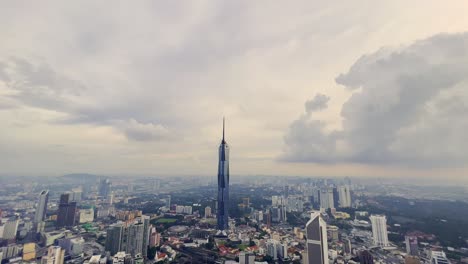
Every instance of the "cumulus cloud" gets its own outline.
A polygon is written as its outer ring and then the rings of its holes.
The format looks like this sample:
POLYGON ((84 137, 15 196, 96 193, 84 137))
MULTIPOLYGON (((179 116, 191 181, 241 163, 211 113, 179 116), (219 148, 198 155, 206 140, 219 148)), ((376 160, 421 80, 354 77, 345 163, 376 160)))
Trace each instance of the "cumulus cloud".
POLYGON ((330 97, 323 94, 317 94, 314 98, 310 100, 305 103, 305 109, 307 113, 310 113, 316 111, 322 110, 326 108, 327 108, 328 101, 330 100, 330 97))
POLYGON ((129 139, 138 141, 159 140, 167 137, 169 133, 168 128, 153 121, 139 121, 135 119, 140 113, 137 107, 127 108, 123 105, 118 104, 117 106, 103 105, 90 96, 90 89, 83 83, 58 72, 45 63, 36 61, 32 62, 20 57, 12 57, 0 59, 0 82, 6 86, 6 93, 0 97, 0 109, 7 109, 19 106, 26 106, 63 113, 65 116, 51 122, 66 124, 83 123, 101 126, 110 126, 122 133, 129 139), (126 111, 132 109, 134 111, 126 111))
MULTIPOLYGON (((289 161, 337 163, 342 162, 373 164, 398 164, 408 166, 441 166, 464 165, 468 160, 468 120, 466 116, 468 108, 468 33, 439 35, 416 42, 411 45, 397 49, 384 48, 374 53, 363 56, 353 64, 347 73, 339 75, 336 79, 337 83, 354 92, 341 108, 342 128, 331 131, 326 130, 327 124, 312 115, 304 115, 292 123, 285 138, 286 150, 283 158, 289 161)), ((305 109, 308 114, 315 104, 310 102, 320 101, 316 99, 306 102, 305 109)))

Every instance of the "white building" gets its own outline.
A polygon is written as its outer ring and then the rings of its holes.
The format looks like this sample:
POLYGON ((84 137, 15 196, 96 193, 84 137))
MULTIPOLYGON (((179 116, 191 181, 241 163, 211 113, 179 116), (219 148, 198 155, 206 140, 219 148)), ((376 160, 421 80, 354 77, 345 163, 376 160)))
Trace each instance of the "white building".
POLYGON ((370 218, 372 226, 372 230, 374 245, 382 247, 386 247, 389 246, 387 228, 386 220, 386 216, 384 215, 371 215, 370 218))
POLYGON ((450 262, 447 258, 445 253, 442 251, 431 251, 431 264, 449 264, 450 262))
POLYGON ((330 209, 335 207, 334 204, 333 189, 328 188, 326 189, 321 189, 320 192, 320 208, 326 209, 330 209))
POLYGON ((351 195, 349 186, 340 186, 338 189, 339 204, 341 208, 351 207, 352 202, 351 199, 351 195))
POLYGON ((19 220, 15 219, 16 220, 9 220, 4 226, 3 235, 3 239, 7 240, 10 239, 15 239, 16 237, 17 229, 18 231, 19 220))

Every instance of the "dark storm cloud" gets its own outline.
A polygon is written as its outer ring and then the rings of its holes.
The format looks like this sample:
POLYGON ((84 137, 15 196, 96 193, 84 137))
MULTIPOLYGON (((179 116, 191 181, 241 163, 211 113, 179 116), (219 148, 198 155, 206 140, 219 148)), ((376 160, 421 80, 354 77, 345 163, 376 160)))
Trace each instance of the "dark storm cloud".
MULTIPOLYGON (((372 164, 389 164, 393 163, 411 166, 434 166, 463 165, 468 159, 468 121, 466 117, 468 102, 468 34, 439 35, 417 42, 407 47, 398 50, 382 49, 372 54, 363 56, 353 64, 348 72, 337 77, 336 81, 344 87, 355 91, 342 107, 341 116, 343 120, 341 129, 327 132, 325 123, 310 116, 304 116, 293 122, 286 137, 286 151, 284 159, 290 161, 315 162, 346 162, 372 164)), ((306 104, 306 112, 310 111, 310 100, 306 104)))

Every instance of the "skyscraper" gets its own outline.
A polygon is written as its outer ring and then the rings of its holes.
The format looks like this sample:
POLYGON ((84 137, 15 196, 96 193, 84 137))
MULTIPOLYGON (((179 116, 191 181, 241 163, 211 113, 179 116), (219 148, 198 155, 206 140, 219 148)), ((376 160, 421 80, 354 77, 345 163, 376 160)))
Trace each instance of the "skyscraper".
POLYGON ((10 219, 5 223, 3 233, 3 239, 8 240, 12 240, 16 238, 17 233, 18 229, 19 221, 16 217, 14 217, 10 219))
POLYGON ((107 234, 106 245, 105 244, 106 251, 109 251, 111 255, 114 255, 121 250, 122 244, 121 246, 122 239, 124 235, 124 227, 122 223, 118 223, 118 224, 111 225, 107 230, 107 234))
POLYGON ((109 179, 101 179, 99 184, 99 188, 98 190, 99 196, 106 198, 107 198, 110 193, 111 189, 111 181, 110 183, 109 179))
POLYGON ((35 217, 34 219, 36 223, 43 221, 46 215, 47 206, 49 194, 49 191, 47 190, 43 190, 39 195, 38 200, 37 209, 36 207, 35 217))
POLYGON ((378 246, 385 247, 389 245, 386 221, 386 216, 384 215, 371 215, 370 218, 372 225, 372 231, 374 243, 374 245, 378 246))
POLYGON ((120 251, 124 251, 134 256, 140 253, 143 257, 147 257, 147 249, 149 242, 150 237, 149 236, 150 231, 149 220, 150 220, 149 216, 142 215, 141 217, 134 219, 134 221, 125 223, 118 223, 110 226, 107 230, 106 246, 106 251, 109 251, 111 255, 113 255, 120 251))
POLYGON ((229 147, 225 140, 225 131, 224 118, 223 121, 223 134, 222 141, 219 147, 219 153, 218 176, 218 198, 217 223, 218 233, 224 235, 225 235, 225 230, 228 229, 228 218, 229 196, 229 147))
POLYGON ((74 226, 75 222, 76 202, 72 202, 70 193, 65 193, 60 196, 60 200, 58 213, 57 218, 57 225, 56 225, 58 228, 63 227, 67 227, 74 226))
POLYGON ((304 264, 329 264, 328 255, 327 232, 326 223, 321 217, 319 212, 313 212, 309 221, 306 225, 306 236, 307 240, 306 247, 306 251, 304 255, 304 264))
POLYGON ((351 197, 350 190, 349 186, 340 186, 338 189, 339 203, 339 207, 345 208, 347 207, 351 207, 351 197))
POLYGON ((417 256, 419 255, 418 248, 418 240, 416 236, 405 236, 406 251, 408 255, 417 256))
POLYGON ((335 208, 334 198, 334 194, 333 189, 326 188, 328 189, 321 189, 319 199, 320 197, 320 208, 328 209, 335 208))

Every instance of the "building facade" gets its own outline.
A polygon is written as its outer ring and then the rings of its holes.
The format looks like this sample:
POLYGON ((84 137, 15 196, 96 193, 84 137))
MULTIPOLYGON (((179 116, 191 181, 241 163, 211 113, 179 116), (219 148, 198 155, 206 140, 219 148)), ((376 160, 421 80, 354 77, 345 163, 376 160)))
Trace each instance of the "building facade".
POLYGON ((328 254, 327 231, 326 222, 322 219, 319 212, 311 212, 311 218, 306 225, 306 240, 307 238, 306 247, 306 251, 304 255, 304 264, 329 264, 328 254))

